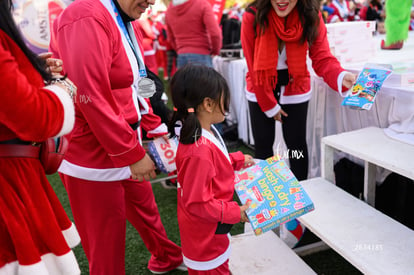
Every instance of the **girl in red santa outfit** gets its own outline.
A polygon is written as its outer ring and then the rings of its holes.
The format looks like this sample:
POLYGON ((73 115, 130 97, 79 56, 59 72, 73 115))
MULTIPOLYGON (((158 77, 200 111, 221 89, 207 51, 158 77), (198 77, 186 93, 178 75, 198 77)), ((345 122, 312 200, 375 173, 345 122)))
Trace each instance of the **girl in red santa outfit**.
MULTIPOLYGON (((289 158, 291 170, 300 181, 308 177, 308 153, 306 141, 306 124, 308 102, 311 97, 310 75, 307 66, 307 54, 311 58, 314 72, 323 78, 331 88, 338 91, 347 90, 352 86, 356 79, 356 75, 346 72, 341 66, 338 60, 331 54, 327 38, 327 31, 319 7, 319 2, 315 0, 257 0, 249 5, 243 16, 241 35, 242 48, 247 61, 248 71, 246 75, 246 96, 249 102, 249 106, 252 129, 255 145, 255 158, 264 159, 273 156, 273 145, 275 137, 275 120, 282 122, 283 137, 290 152, 300 152, 300 158, 294 157, 289 158)), ((295 220, 282 226, 282 232, 290 232, 295 236, 291 242, 288 233, 285 239, 290 246, 294 246, 302 234, 303 230, 295 220)))
POLYGON ((13 0, 0 1, 0 274, 38 275, 43 274, 62 274, 73 275, 81 273, 71 248, 79 244, 80 239, 75 227, 69 219, 47 179, 39 155, 40 147, 33 142, 39 143, 51 137, 62 136, 72 130, 75 118, 72 96, 76 95, 76 88, 69 79, 54 81, 51 72, 59 72, 62 68, 61 60, 49 59, 43 60, 36 56, 26 45, 13 19, 11 10, 13 6, 13 0))
POLYGON ((229 232, 233 224, 248 221, 244 211, 248 208, 250 203, 240 206, 233 200, 234 188, 234 170, 252 165, 254 161, 250 155, 244 155, 240 152, 228 153, 223 140, 213 124, 222 122, 224 118, 224 111, 228 109, 229 103, 229 91, 225 79, 213 69, 205 66, 187 65, 177 71, 171 82, 171 92, 175 110, 172 125, 182 125, 181 131, 177 134, 180 142, 177 150, 176 161, 178 173, 177 196, 177 212, 184 262, 188 268, 189 274, 230 274, 228 264, 230 252, 230 237, 229 232))

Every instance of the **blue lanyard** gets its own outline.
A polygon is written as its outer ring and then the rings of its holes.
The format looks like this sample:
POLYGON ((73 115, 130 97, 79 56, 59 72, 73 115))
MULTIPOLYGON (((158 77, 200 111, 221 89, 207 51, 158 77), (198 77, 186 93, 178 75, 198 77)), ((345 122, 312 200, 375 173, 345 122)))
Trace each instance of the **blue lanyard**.
MULTIPOLYGON (((128 42, 134 54, 138 61, 139 73, 141 77, 146 77, 147 75, 142 55, 140 49, 136 50, 134 46, 128 31, 120 15, 116 6, 112 0, 111 2, 112 6, 118 23, 128 42)), ((132 29, 131 23, 129 23, 129 25, 132 29)))

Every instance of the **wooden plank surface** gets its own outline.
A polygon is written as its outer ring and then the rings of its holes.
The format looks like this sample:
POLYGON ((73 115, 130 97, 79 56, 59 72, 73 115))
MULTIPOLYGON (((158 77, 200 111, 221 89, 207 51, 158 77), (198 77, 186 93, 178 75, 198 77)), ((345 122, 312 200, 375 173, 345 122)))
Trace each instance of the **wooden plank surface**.
POLYGON ((322 143, 359 158, 402 175, 411 179, 414 179, 414 146, 391 138, 385 134, 383 129, 375 127, 369 127, 361 129, 324 137, 322 139, 322 143))
POLYGON ((232 236, 231 242, 232 248, 232 253, 229 262, 230 271, 234 275, 248 275, 252 274, 257 275, 294 274, 299 274, 303 275, 312 274, 316 274, 307 264, 272 231, 267 232, 256 237, 252 231, 247 233, 232 236))
POLYGON ((300 182, 303 187, 315 204, 315 210, 298 218, 302 223, 322 240, 357 268, 365 274, 414 274, 414 231, 383 214, 362 201, 352 196, 336 186, 322 178, 316 178, 300 182))

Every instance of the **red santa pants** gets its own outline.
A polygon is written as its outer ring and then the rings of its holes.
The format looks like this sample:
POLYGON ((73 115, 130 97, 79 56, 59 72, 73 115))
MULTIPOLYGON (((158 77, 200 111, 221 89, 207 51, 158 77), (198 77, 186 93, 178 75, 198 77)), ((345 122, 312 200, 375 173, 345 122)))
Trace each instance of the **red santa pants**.
POLYGON ((126 219, 136 228, 147 248, 152 255, 147 268, 156 271, 166 271, 174 269, 182 263, 181 248, 169 240, 162 224, 150 182, 139 182, 132 180, 128 180, 112 182, 100 182, 84 180, 61 174, 60 175, 68 194, 75 223, 79 232, 84 250, 89 262, 90 274, 115 274, 120 275, 125 274, 125 253, 126 219))
POLYGON ((231 274, 229 270, 229 261, 227 260, 226 262, 214 269, 210 270, 201 271, 199 270, 195 270, 188 268, 188 274, 191 275, 229 275, 231 274))

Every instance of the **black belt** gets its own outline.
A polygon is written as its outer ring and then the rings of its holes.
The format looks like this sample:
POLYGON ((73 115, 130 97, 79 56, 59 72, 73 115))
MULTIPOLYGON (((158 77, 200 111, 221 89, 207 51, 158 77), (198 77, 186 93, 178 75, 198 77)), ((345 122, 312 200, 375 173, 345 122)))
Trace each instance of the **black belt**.
POLYGON ((133 124, 129 124, 130 126, 134 131, 138 129, 140 125, 140 122, 142 121, 139 121, 133 124))
POLYGON ((225 234, 229 233, 233 225, 234 224, 219 223, 221 222, 219 222, 216 229, 215 234, 225 234))
POLYGON ((32 142, 24 141, 17 138, 8 140, 2 141, 0 141, 0 144, 15 144, 24 145, 28 145, 32 144, 32 142))

